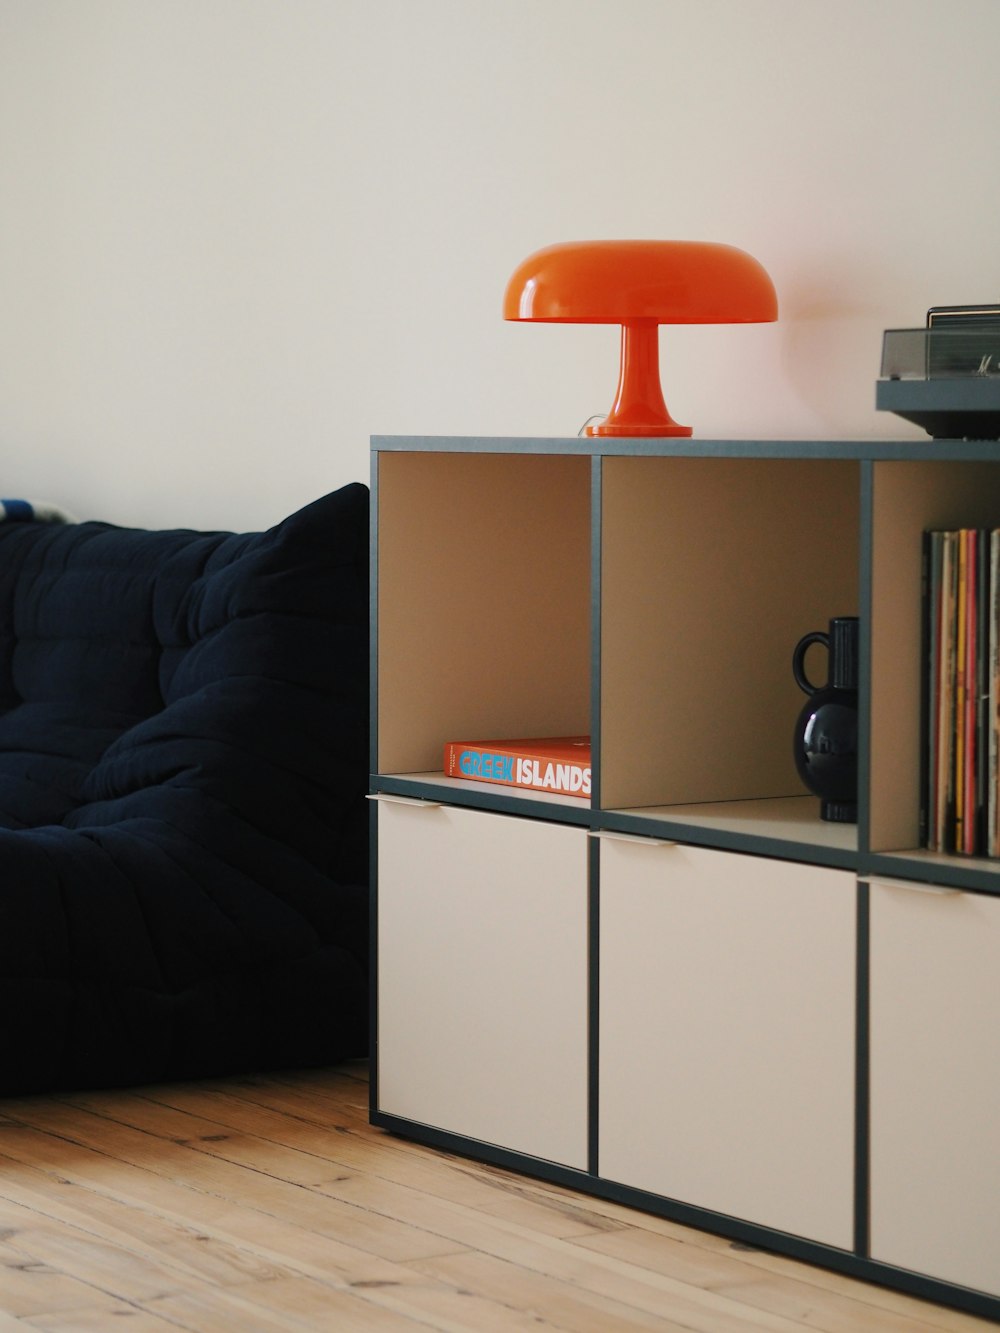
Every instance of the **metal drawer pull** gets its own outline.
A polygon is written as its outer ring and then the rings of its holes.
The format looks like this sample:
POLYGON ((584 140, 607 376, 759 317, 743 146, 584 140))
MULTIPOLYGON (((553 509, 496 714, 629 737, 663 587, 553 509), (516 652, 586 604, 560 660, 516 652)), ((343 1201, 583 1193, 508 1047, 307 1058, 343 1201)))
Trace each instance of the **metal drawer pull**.
POLYGON ((610 842, 616 842, 636 844, 648 847, 674 847, 681 845, 675 840, 659 839, 643 836, 604 830, 600 831, 590 830, 588 836, 601 840, 606 840, 610 842))
POLYGON ((371 793, 366 796, 368 800, 421 808, 429 810, 442 808, 443 802, 409 797, 387 793, 371 793))
POLYGON ((954 887, 948 887, 924 882, 877 876, 863 876, 859 879, 866 880, 871 884, 891 888, 896 888, 939 896, 951 896, 959 894, 964 891, 954 887))

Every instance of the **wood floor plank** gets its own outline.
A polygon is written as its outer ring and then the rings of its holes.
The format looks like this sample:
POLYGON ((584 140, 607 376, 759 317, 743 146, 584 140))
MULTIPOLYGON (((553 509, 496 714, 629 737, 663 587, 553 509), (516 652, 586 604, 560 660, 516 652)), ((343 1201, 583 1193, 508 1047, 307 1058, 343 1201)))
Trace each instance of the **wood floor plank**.
MULTIPOLYGON (((459 1158, 446 1162, 432 1155, 422 1156, 384 1151, 381 1146, 340 1134, 324 1145, 317 1140, 308 1152, 255 1136, 234 1134, 190 1144, 199 1151, 239 1165, 254 1165, 255 1169, 340 1197, 345 1197, 333 1187, 362 1174, 424 1191, 426 1195, 462 1201, 485 1212, 519 1221, 545 1234, 568 1236, 606 1230, 608 1225, 597 1216, 577 1208, 572 1202, 534 1199, 511 1185, 510 1178, 485 1180, 468 1172, 459 1158)), ((323 1131, 313 1130, 319 1140, 323 1131)))
POLYGON ((228 1290, 208 1290, 198 1294, 186 1293, 165 1296, 149 1304, 147 1312, 175 1326, 190 1330, 195 1333, 280 1333, 293 1329, 306 1329, 308 1325, 293 1316, 277 1314, 249 1302, 241 1295, 228 1290))
POLYGON ((408 1266, 459 1286, 534 1312, 559 1328, 577 1333, 662 1333, 687 1327, 661 1315, 650 1313, 583 1289, 577 1285, 545 1276, 485 1253, 471 1251, 447 1257, 412 1262, 408 1266))
POLYGON ((199 1221, 181 1225, 164 1216, 85 1189, 72 1181, 55 1179, 38 1169, 0 1158, 0 1215, 19 1228, 54 1223, 108 1244, 120 1246, 140 1256, 165 1258, 174 1268, 192 1277, 222 1285, 291 1274, 293 1270, 262 1259, 253 1251, 206 1233, 199 1221))
POLYGON ((339 1079, 328 1084, 314 1079, 310 1081, 309 1071, 304 1071, 302 1087, 255 1077, 205 1084, 207 1088, 221 1090, 248 1103, 326 1127, 368 1129, 368 1095, 362 1096, 354 1079, 339 1079))
POLYGON ((929 1333, 933 1330, 946 1329, 985 1328, 984 1320, 972 1320, 957 1313, 930 1322, 927 1302, 912 1299, 909 1306, 891 1311, 881 1309, 870 1302, 862 1284, 857 1283, 852 1293, 833 1292, 817 1286, 812 1293, 805 1293, 801 1282, 774 1277, 763 1281, 756 1280, 750 1289, 735 1285, 726 1288, 726 1294, 761 1309, 794 1318, 806 1327, 826 1333, 914 1333, 929 1333))
POLYGON ((59 1269, 25 1256, 22 1251, 5 1243, 0 1245, 0 1308, 5 1314, 20 1318, 53 1314, 93 1306, 107 1310, 117 1304, 117 1299, 98 1290, 89 1282, 83 1282, 59 1269))
MULTIPOLYGON (((349 1298, 338 1292, 339 1302, 333 1309, 334 1317, 342 1319, 342 1323, 327 1322, 323 1327, 348 1329, 427 1328, 455 1333, 545 1333, 556 1328, 547 1319, 503 1301, 497 1301, 471 1289, 433 1280, 425 1276, 421 1281, 400 1286, 385 1285, 354 1294, 349 1298), (359 1308, 363 1304, 365 1314, 361 1318, 359 1308)), ((260 1293, 260 1299, 272 1309, 279 1308, 306 1320, 305 1326, 316 1329, 318 1321, 329 1317, 330 1303, 319 1284, 313 1284, 312 1289, 288 1288, 289 1300, 276 1307, 274 1284, 268 1284, 260 1293)))
POLYGON ((25 1329, 29 1326, 25 1321, 11 1316, 0 1310, 0 1333, 25 1333, 25 1329))
MULTIPOLYGON (((183 1089, 154 1090, 148 1097, 119 1094, 101 1113, 147 1133, 168 1137, 186 1147, 296 1183, 319 1186, 326 1180, 339 1181, 351 1170, 373 1175, 512 1218, 548 1234, 567 1236, 605 1230, 620 1225, 587 1208, 579 1207, 578 1197, 570 1193, 543 1195, 524 1188, 522 1178, 507 1172, 482 1173, 465 1159, 424 1150, 420 1153, 389 1151, 368 1126, 364 1134, 350 1130, 332 1135, 328 1129, 221 1094, 183 1089), (180 1107, 178 1103, 199 1108, 196 1115, 180 1107), (152 1098, 166 1097, 170 1104, 152 1098)), ((92 1110, 90 1101, 73 1099, 73 1103, 92 1110)))
POLYGON ((930 1333, 941 1326, 926 1319, 936 1311, 928 1302, 902 1296, 900 1309, 889 1311, 874 1307, 866 1300, 870 1285, 844 1278, 845 1290, 837 1292, 818 1287, 811 1291, 809 1282, 762 1276, 761 1272, 735 1256, 703 1250, 697 1255, 667 1237, 658 1237, 636 1229, 627 1229, 599 1237, 581 1238, 578 1244, 670 1276, 681 1277, 765 1312, 795 1320, 809 1328, 829 1333, 851 1333, 862 1328, 874 1333, 930 1333))
MULTIPOLYGON (((346 1290, 353 1284, 362 1289, 380 1286, 403 1286, 410 1283, 419 1285, 420 1278, 409 1272, 377 1261, 377 1269, 372 1269, 370 1257, 354 1249, 345 1260, 343 1252, 332 1253, 333 1245, 322 1238, 293 1230, 290 1237, 287 1230, 264 1218, 259 1234, 242 1237, 246 1246, 255 1246, 244 1251, 248 1262, 245 1272, 260 1271, 273 1260, 273 1247, 285 1244, 284 1257, 299 1267, 299 1274, 290 1268, 279 1269, 271 1265, 271 1273, 295 1273, 295 1281, 304 1268, 316 1276, 327 1276, 327 1285, 339 1280, 346 1290)), ((204 1310, 216 1310, 224 1326, 225 1309, 232 1318, 232 1310, 242 1308, 235 1300, 224 1301, 223 1292, 236 1293, 237 1284, 214 1288, 205 1281, 192 1282, 186 1269, 182 1291, 158 1297, 149 1297, 149 1309, 157 1311, 157 1328, 165 1325, 160 1315, 186 1327, 200 1328, 200 1321, 208 1317, 204 1310), (196 1321, 191 1324, 186 1323, 184 1310, 196 1312, 196 1321)), ((77 1243, 69 1245, 72 1260, 63 1266, 75 1270, 80 1267, 74 1261, 84 1249, 74 1228, 67 1228, 67 1234, 77 1243)), ((248 1289, 264 1290, 273 1282, 284 1281, 288 1278, 277 1276, 265 1281, 256 1280, 244 1282, 248 1289)), ((170 1240, 163 1245, 164 1263, 170 1265, 176 1260, 176 1240, 170 1240)), ((75 1303, 84 1309, 100 1295, 90 1288, 75 1303)), ((91 1205, 84 1201, 84 1209, 93 1208, 100 1211, 100 1205, 109 1202, 98 1196, 91 1196, 91 1205)), ((9 1188, 9 1175, 0 1163, 0 1178, 5 1182, 0 1188, 9 1188)), ((128 1256, 114 1265, 121 1272, 128 1268, 128 1256)), ((205 1232, 199 1236, 210 1244, 220 1244, 205 1232)), ((197 1277, 207 1278, 202 1262, 197 1267, 197 1277)), ((119 1288, 131 1289, 131 1284, 119 1281, 119 1288)), ((364 1323, 358 1326, 367 1326, 368 1314, 365 1304, 364 1323)), ((232 1272, 223 1274, 227 1281, 232 1282, 232 1272)), ((244 1324, 230 1324, 233 1329, 242 1329, 244 1324)), ((46 1267, 44 1273, 52 1274, 55 1270, 46 1267)), ((47 1201, 44 1205, 52 1211, 51 1202, 47 1201)), ((227 1250, 233 1237, 227 1236, 227 1250)), ((38 1265, 40 1278, 44 1265, 38 1265)), ((0 1307, 5 1304, 0 1293, 0 1307)), ((169 1223, 166 1230, 174 1230, 169 1223)), ((193 1236, 193 1243, 200 1239, 193 1236)), ((238 1229, 247 1230, 244 1225, 238 1229)))
MULTIPOLYGON (((72 1158, 74 1151, 84 1150, 106 1157, 109 1174, 120 1174, 124 1165, 170 1181, 182 1178, 187 1186, 208 1195, 233 1202, 251 1200, 253 1208, 269 1216, 291 1219, 321 1234, 349 1238, 356 1247, 387 1259, 404 1260, 444 1252, 440 1242, 423 1230, 346 1205, 290 1182, 162 1140, 76 1108, 53 1106, 36 1108, 33 1116, 49 1143, 35 1145, 35 1161, 57 1151, 72 1158)), ((10 1148, 20 1134, 22 1154, 27 1151, 23 1140, 36 1131, 0 1126, 0 1151, 17 1156, 10 1148)))
POLYGON ((791 1333, 801 1325, 780 1317, 766 1315, 714 1292, 581 1246, 574 1241, 544 1236, 498 1217, 487 1218, 459 1203, 431 1200, 420 1192, 367 1178, 322 1187, 325 1193, 334 1190, 350 1195, 358 1205, 402 1221, 420 1218, 440 1235, 451 1238, 463 1247, 488 1251, 533 1272, 574 1283, 591 1292, 612 1297, 641 1310, 667 1318, 676 1307, 684 1310, 684 1326, 712 1333, 767 1327, 777 1333, 791 1333))
MULTIPOLYGON (((86 1308, 24 1319, 11 1326, 22 1333, 28 1330, 43 1330, 47 1333, 108 1333, 112 1329, 120 1329, 122 1333, 178 1333, 178 1329, 186 1328, 196 1333, 192 1326, 169 1321, 133 1305, 120 1302, 111 1307, 86 1308)), ((0 1333, 6 1333, 8 1327, 0 1321, 0 1333)))
POLYGON ((164 1262, 140 1255, 125 1247, 109 1244, 69 1228, 49 1228, 40 1226, 19 1233, 10 1246, 27 1263, 42 1263, 50 1269, 67 1274, 106 1293, 113 1293, 136 1303, 191 1287, 197 1281, 164 1262))
MULTIPOLYGON (((414 1333, 429 1326, 421 1319, 415 1319, 402 1314, 389 1315, 383 1306, 372 1301, 369 1294, 372 1288, 354 1290, 334 1287, 315 1279, 305 1277, 262 1282, 251 1288, 241 1289, 240 1295, 259 1311, 284 1322, 281 1327, 295 1326, 313 1330, 338 1329, 348 1333, 366 1333, 370 1330, 383 1333, 391 1326, 403 1333, 414 1333)), ((189 1318, 193 1315, 192 1305, 183 1307, 170 1303, 167 1307, 173 1316, 180 1316, 184 1310, 189 1318)))
POLYGON ((295 1220, 283 1220, 259 1212, 255 1207, 214 1198, 179 1181, 164 1180, 132 1167, 122 1166, 111 1181, 102 1156, 92 1153, 71 1166, 63 1163, 53 1175, 51 1186, 39 1186, 36 1180, 49 1174, 43 1166, 25 1167, 24 1163, 0 1156, 0 1194, 17 1196, 27 1208, 66 1218, 59 1196, 66 1187, 74 1192, 72 1218, 82 1213, 92 1219, 110 1205, 148 1211, 154 1220, 163 1218, 190 1233, 210 1235, 225 1243, 248 1251, 262 1261, 311 1276, 340 1279, 344 1282, 410 1281, 409 1271, 332 1236, 318 1234, 295 1220))

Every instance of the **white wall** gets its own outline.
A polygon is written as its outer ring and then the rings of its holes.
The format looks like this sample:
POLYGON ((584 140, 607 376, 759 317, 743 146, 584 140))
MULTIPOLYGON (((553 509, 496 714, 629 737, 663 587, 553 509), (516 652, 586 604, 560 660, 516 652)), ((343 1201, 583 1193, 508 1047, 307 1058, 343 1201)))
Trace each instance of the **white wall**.
POLYGON ((777 326, 679 328, 661 333, 664 392, 672 413, 702 436, 848 437, 922 434, 873 407, 883 328, 922 324, 928 305, 1000 299, 998 0, 478 0, 0 0, 0 493, 56 501, 81 514, 129 524, 259 528, 347 479, 367 479, 370 433, 570 434, 612 402, 619 338, 615 328, 504 324, 498 310, 508 274, 527 253, 557 240, 622 236, 716 239, 749 249, 772 273, 782 310, 777 326))

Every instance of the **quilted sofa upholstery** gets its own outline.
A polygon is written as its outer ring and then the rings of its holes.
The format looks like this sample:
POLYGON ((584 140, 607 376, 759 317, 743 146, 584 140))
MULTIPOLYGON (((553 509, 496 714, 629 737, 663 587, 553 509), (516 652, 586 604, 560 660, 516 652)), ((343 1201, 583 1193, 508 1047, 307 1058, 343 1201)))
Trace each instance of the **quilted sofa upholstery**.
POLYGON ((367 489, 353 484, 318 501, 263 534, 131 530, 100 524, 0 524, 0 1004, 0 1093, 7 1095, 69 1087, 124 1084, 336 1061, 367 1049, 367 688, 368 682, 367 489))

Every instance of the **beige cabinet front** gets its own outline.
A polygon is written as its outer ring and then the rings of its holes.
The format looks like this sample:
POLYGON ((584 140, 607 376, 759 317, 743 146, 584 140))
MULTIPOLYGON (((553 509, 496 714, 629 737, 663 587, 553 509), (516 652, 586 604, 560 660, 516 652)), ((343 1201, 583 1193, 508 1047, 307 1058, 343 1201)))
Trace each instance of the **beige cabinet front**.
POLYGON ((606 1178, 711 1210, 843 1248, 853 1244, 856 878, 849 872, 687 846, 604 839, 601 844, 600 919, 599 1174, 606 1178))
POLYGON ((479 811, 380 799, 378 814, 378 1105, 384 1112, 537 1157, 584 1169, 587 1164, 587 917, 587 835, 583 829, 479 811))
POLYGON ((871 1252, 875 1259, 978 1290, 1000 1295, 1000 899, 949 890, 937 893, 897 884, 872 882, 871 897, 871 1252))

